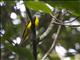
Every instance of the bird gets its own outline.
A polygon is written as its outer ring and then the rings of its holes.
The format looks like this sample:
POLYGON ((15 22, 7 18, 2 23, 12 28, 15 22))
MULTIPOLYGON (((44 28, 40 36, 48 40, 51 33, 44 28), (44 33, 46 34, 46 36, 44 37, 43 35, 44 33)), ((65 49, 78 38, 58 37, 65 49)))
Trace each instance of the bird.
MULTIPOLYGON (((26 22, 25 28, 22 35, 22 40, 21 44, 23 44, 29 37, 30 32, 32 24, 30 19, 30 21, 28 22, 26 22)), ((40 20, 39 22, 39 18, 36 14, 36 16, 34 16, 35 24, 35 28, 38 28, 39 24, 40 20)))
MULTIPOLYGON (((39 23, 39 19, 38 16, 36 16, 35 21, 35 27, 38 27, 39 23)), ((28 25, 26 24, 27 25, 26 28, 29 29, 30 29, 32 24, 31 21, 30 21, 28 25)))

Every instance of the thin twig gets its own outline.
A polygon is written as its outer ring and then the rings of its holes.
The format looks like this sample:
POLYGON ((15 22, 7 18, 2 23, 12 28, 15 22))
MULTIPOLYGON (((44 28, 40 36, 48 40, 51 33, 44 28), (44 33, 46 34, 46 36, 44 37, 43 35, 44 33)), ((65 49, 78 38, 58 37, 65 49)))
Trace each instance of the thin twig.
POLYGON ((80 17, 79 15, 78 17, 77 17, 70 21, 64 23, 71 23, 80 17))
POLYGON ((52 29, 54 25, 53 22, 54 24, 55 19, 53 17, 47 29, 39 38, 40 38, 39 43, 39 45, 42 44, 43 39, 49 34, 52 29))
POLYGON ((53 42, 51 47, 48 51, 43 57, 41 60, 45 60, 45 59, 53 49, 57 41, 58 36, 61 28, 61 25, 59 25, 56 35, 53 42))
POLYGON ((52 30, 53 24, 53 23, 55 19, 52 19, 46 31, 40 36, 40 40, 41 40, 48 35, 51 30, 52 30))
MULTIPOLYGON (((54 38, 54 40, 50 48, 46 54, 45 52, 45 54, 42 58, 41 60, 45 60, 46 57, 50 54, 57 42, 57 41, 61 28, 62 24, 61 26, 60 24, 57 30, 56 34, 54 38)), ((61 17, 63 16, 60 16, 61 19, 61 23, 64 17, 62 19, 61 17)), ((58 14, 61 15, 61 14, 62 13, 58 14)), ((52 13, 51 15, 53 16, 52 13)), ((54 19, 54 18, 53 17, 53 19, 54 19)))
POLYGON ((44 33, 38 38, 40 38, 39 41, 39 45, 42 44, 43 39, 49 34, 52 29, 54 25, 55 24, 53 24, 56 19, 56 16, 54 16, 51 14, 50 14, 52 17, 52 19, 49 25, 48 26, 48 27, 44 33))
POLYGON ((56 19, 56 16, 54 16, 51 14, 50 14, 52 17, 52 19, 48 27, 44 33, 39 37, 40 39, 39 43, 40 42, 39 44, 43 43, 41 42, 49 33, 52 29, 54 25, 55 24, 53 24, 56 19))
MULTIPOLYGON (((63 23, 57 22, 55 20, 59 20, 60 19, 58 19, 54 16, 51 14, 50 15, 55 19, 54 21, 53 23, 60 25, 73 27, 80 27, 80 25, 68 25, 63 23)), ((68 23, 73 22, 74 21, 80 17, 76 17, 76 18, 69 22, 65 22, 68 23)))
POLYGON ((53 24, 55 23, 56 24, 65 26, 74 27, 80 27, 80 25, 70 25, 62 23, 61 23, 54 21, 53 24))

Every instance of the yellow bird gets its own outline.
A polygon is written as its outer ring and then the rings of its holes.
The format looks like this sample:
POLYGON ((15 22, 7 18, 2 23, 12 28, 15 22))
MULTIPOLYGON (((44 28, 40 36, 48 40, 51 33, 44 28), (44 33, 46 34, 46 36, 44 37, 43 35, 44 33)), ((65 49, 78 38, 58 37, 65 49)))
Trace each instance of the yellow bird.
MULTIPOLYGON (((37 15, 35 21, 35 27, 38 27, 39 23, 39 19, 37 15)), ((27 26, 27 29, 30 29, 32 24, 31 22, 31 20, 27 26)))
MULTIPOLYGON (((22 38, 23 38, 24 41, 27 37, 28 39, 29 33, 30 28, 31 30, 31 25, 32 25, 31 21, 27 24, 26 25, 25 30, 24 30, 22 38)), ((35 21, 35 27, 38 27, 39 25, 39 20, 38 16, 36 16, 35 21)))

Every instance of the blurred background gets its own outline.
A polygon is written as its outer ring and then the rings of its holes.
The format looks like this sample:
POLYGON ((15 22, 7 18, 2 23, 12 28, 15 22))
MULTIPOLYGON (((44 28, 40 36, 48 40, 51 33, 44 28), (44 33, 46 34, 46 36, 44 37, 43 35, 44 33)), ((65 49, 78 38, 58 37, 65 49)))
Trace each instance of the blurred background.
POLYGON ((65 0, 57 1, 59 0, 52 0, 48 1, 44 0, 45 1, 37 0, 32 1, 18 0, 10 0, 12 1, 4 0, 0 0, 0 48, 1 54, 0 59, 3 60, 35 60, 32 51, 33 53, 33 45, 31 39, 32 38, 33 40, 31 33, 32 35, 31 29, 25 32, 24 31, 26 27, 26 25, 30 22, 30 18, 27 9, 29 9, 30 13, 31 17, 38 16, 39 22, 37 27, 35 25, 36 37, 37 42, 38 40, 37 49, 37 60, 80 60, 80 0, 67 1, 65 0), (25 35, 27 33, 29 34, 26 37, 25 35), (23 36, 24 33, 24 37, 23 36), (25 36, 26 38, 24 38, 25 36))

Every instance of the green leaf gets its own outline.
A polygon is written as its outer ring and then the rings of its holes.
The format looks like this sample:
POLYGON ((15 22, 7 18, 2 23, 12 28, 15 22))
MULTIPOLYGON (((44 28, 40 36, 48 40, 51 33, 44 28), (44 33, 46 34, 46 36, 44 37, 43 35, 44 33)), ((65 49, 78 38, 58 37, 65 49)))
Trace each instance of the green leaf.
POLYGON ((80 16, 80 1, 57 1, 53 2, 51 1, 47 1, 47 3, 48 3, 54 7, 61 8, 59 9, 64 9, 64 8, 70 11, 70 13, 71 11, 73 15, 80 16))
POLYGON ((38 2, 33 1, 35 2, 31 1, 26 1, 25 3, 26 7, 30 8, 31 10, 31 8, 37 11, 41 10, 42 11, 46 13, 51 13, 51 12, 50 8, 45 4, 47 3, 36 1, 38 2))
POLYGON ((32 54, 29 49, 24 48, 20 47, 16 47, 8 43, 6 45, 5 43, 5 48, 11 50, 9 51, 13 51, 19 55, 19 56, 27 58, 25 59, 27 60, 33 60, 33 58, 32 54))

